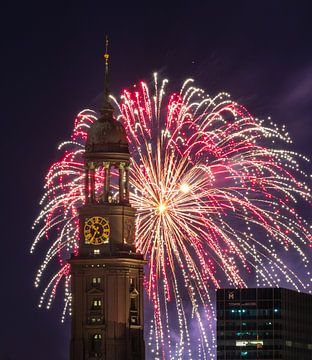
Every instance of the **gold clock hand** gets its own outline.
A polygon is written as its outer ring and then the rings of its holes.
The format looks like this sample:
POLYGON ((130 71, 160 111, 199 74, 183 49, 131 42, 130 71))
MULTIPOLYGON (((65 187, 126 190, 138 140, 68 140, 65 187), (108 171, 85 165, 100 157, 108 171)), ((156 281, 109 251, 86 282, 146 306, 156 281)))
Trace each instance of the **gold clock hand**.
POLYGON ((95 231, 89 242, 91 243, 92 242, 94 238, 97 233, 95 231))
POLYGON ((92 224, 92 229, 96 231, 94 232, 97 234, 99 234, 98 228, 93 225, 92 224))

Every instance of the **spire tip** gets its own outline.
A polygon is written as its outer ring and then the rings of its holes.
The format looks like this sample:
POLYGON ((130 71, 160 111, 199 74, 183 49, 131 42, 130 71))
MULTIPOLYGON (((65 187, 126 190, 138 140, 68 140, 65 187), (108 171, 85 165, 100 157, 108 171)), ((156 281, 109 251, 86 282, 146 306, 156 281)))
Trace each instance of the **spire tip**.
POLYGON ((104 56, 105 61, 105 65, 108 65, 109 55, 108 51, 108 47, 109 43, 108 37, 106 34, 106 48, 104 56))
POLYGON ((103 114, 107 112, 108 110, 109 112, 113 111, 113 108, 109 100, 109 88, 108 71, 109 59, 108 46, 109 44, 108 37, 106 34, 105 48, 105 52, 104 56, 105 62, 105 68, 104 87, 104 99, 103 104, 100 110, 101 113, 103 114))

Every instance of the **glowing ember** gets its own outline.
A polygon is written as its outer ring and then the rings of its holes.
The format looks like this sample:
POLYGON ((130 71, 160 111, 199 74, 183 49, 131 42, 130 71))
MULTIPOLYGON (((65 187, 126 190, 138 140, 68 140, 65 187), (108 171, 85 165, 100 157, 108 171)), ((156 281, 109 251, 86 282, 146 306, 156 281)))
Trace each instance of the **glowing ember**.
POLYGON ((157 208, 158 212, 158 214, 163 214, 166 210, 167 209, 166 205, 161 203, 157 208))
POLYGON ((191 190, 190 189, 189 185, 184 183, 184 184, 181 185, 180 189, 183 193, 187 193, 191 190))

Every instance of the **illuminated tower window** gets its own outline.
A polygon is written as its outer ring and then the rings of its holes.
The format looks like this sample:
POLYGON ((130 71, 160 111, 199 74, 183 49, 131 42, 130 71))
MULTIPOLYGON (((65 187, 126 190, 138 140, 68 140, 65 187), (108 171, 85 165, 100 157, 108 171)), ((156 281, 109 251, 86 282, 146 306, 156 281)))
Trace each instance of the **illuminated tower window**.
POLYGON ((102 348, 102 335, 99 333, 95 333, 97 334, 93 334, 91 338, 91 353, 90 355, 91 357, 100 358, 102 357, 101 346, 102 348))
POLYGON ((101 282, 101 277, 93 277, 92 280, 92 284, 95 286, 100 284, 101 282))
POLYGON ((88 319, 88 324, 91 325, 99 325, 103 324, 103 317, 101 316, 96 316, 92 315, 94 316, 89 316, 88 319))
POLYGON ((100 309, 102 305, 102 303, 101 299, 93 299, 92 304, 92 309, 100 309))
POLYGON ((135 279, 131 278, 130 281, 130 325, 139 325, 139 321, 138 302, 138 297, 139 293, 136 288, 135 285, 135 279))

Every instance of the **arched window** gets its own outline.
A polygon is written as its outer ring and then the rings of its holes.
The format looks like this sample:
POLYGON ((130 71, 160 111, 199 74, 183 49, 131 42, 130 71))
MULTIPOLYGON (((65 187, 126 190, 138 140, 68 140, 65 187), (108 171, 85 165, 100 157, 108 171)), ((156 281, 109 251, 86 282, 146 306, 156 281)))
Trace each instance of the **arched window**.
POLYGON ((92 280, 92 287, 100 287, 101 281, 101 277, 93 277, 92 280))
POLYGON ((91 336, 91 356, 94 357, 101 357, 102 355, 102 334, 100 333, 96 333, 91 336))
POLYGON ((100 298, 94 298, 92 301, 92 309, 96 310, 101 309, 102 303, 100 298))

